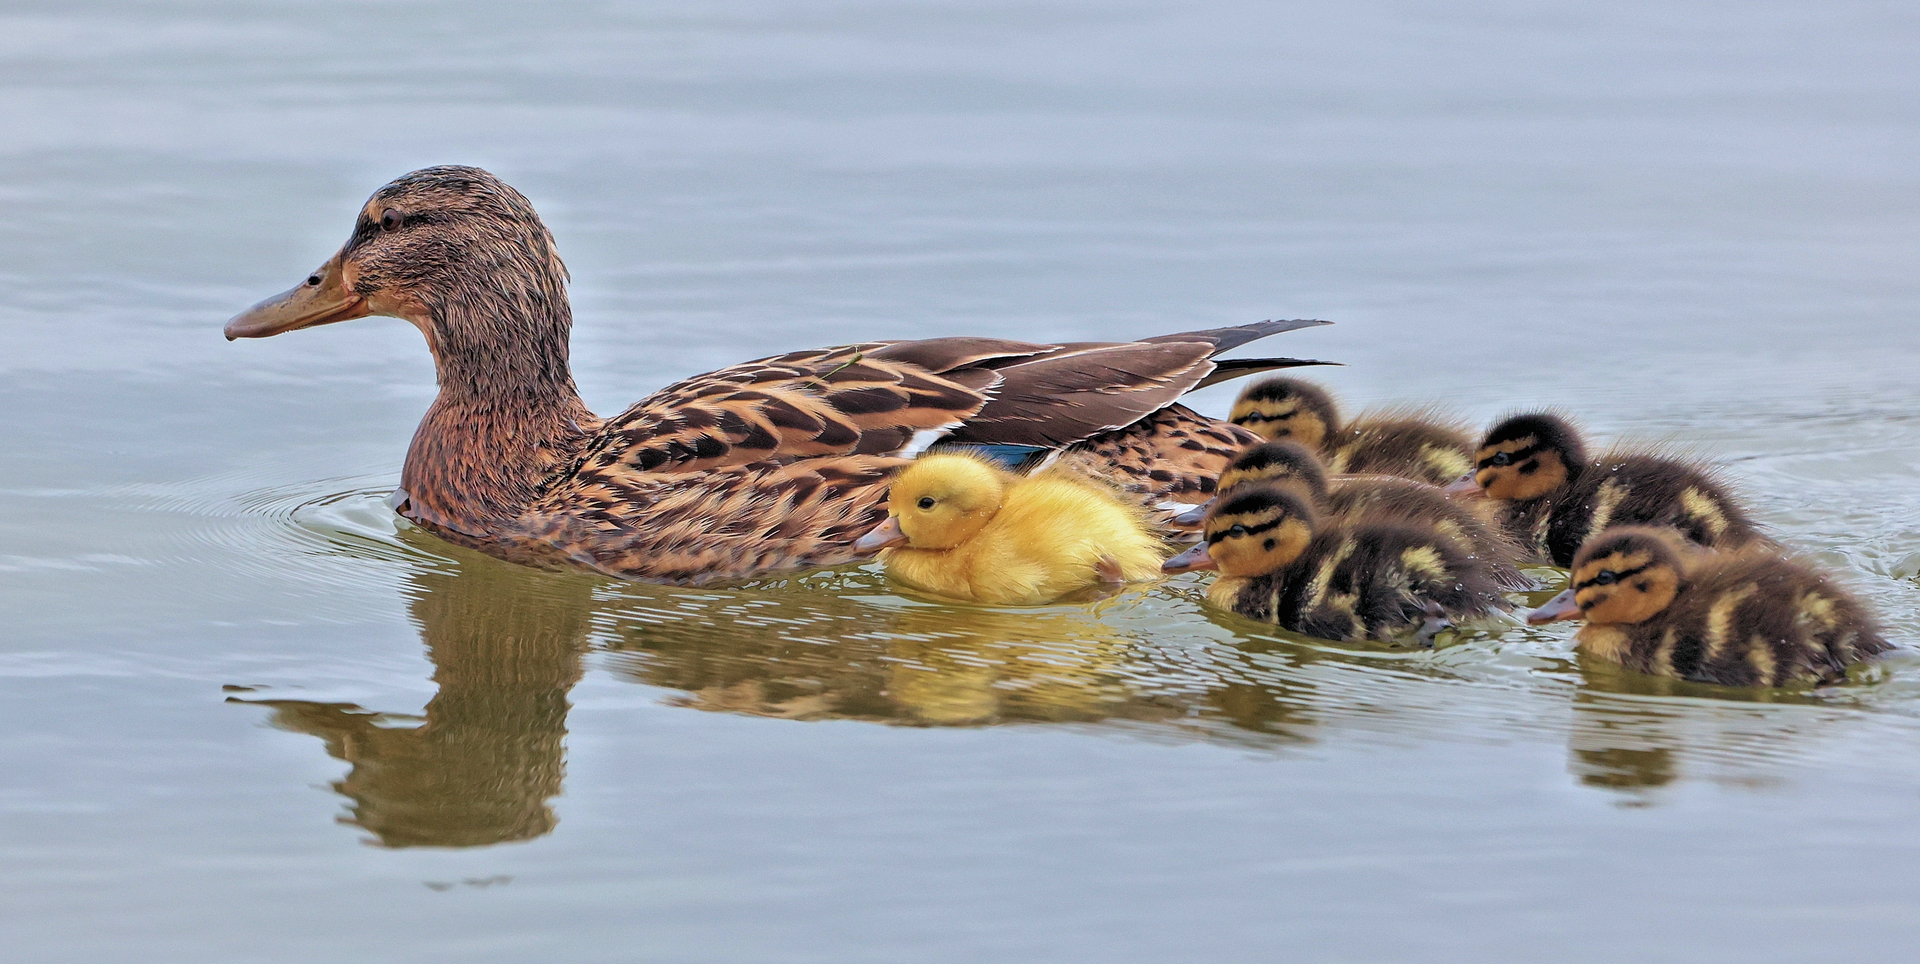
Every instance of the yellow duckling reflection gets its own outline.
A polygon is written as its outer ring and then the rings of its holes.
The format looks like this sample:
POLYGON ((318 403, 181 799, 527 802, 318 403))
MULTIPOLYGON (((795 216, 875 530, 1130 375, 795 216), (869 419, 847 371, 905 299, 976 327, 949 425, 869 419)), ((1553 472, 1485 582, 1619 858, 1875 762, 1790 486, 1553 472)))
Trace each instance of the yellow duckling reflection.
POLYGON ((885 548, 882 559, 890 576, 908 586, 950 598, 997 605, 1038 605, 1098 585, 1157 579, 1166 548, 1147 523, 1144 510, 1097 483, 1065 472, 1047 471, 1023 478, 970 455, 940 454, 920 459, 896 476, 890 491, 887 521, 859 541, 861 549, 885 548))
POLYGON ((1010 721, 1091 722, 1118 715, 1138 719, 1174 715, 1173 709, 1148 702, 1127 683, 1135 652, 1127 636, 1077 612, 963 612, 931 607, 900 611, 891 628, 886 665, 887 693, 904 718, 934 726, 983 725, 1010 721))
POLYGON ((1065 607, 1008 611, 939 604, 881 604, 821 593, 818 586, 796 585, 790 591, 719 594, 697 602, 677 595, 668 606, 646 586, 610 603, 604 615, 618 635, 607 641, 611 666, 644 682, 685 692, 669 701, 696 709, 795 720, 854 719, 908 726, 987 726, 1004 724, 1184 719, 1205 683, 1184 679, 1178 687, 1157 681, 1153 644, 1124 627, 1129 599, 1098 607, 1065 607))

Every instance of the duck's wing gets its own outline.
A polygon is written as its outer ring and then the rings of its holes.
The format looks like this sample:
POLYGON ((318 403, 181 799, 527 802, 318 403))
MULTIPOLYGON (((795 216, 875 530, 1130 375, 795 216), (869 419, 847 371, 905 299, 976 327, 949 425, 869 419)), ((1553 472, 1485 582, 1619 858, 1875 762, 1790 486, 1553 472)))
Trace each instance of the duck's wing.
POLYGON ((879 342, 792 353, 739 364, 671 384, 607 422, 585 454, 581 469, 588 474, 647 472, 703 472, 732 466, 798 458, 900 454, 959 425, 982 410, 1002 378, 990 365, 1052 352, 1056 346, 987 339, 955 339, 891 343, 879 342))
POLYGON ((768 571, 840 564, 866 556, 852 544, 883 518, 886 483, 908 455, 942 437, 976 444, 1062 447, 1137 421, 1165 407, 1214 369, 1210 355, 1235 337, 1196 337, 1110 345, 1050 345, 971 337, 871 343, 779 355, 676 382, 609 421, 568 472, 559 475, 525 520, 528 540, 554 549, 567 561, 628 578, 683 582, 737 579, 768 571))
MULTIPOLYGON (((1169 405, 1221 367, 1212 356, 1258 337, 1322 322, 1272 321, 1124 343, 1041 344, 986 338, 947 338, 862 344, 790 353, 735 365, 670 385, 610 420, 584 454, 581 468, 591 472, 699 472, 748 463, 833 456, 912 454, 941 437, 956 443, 1060 448, 1133 423, 1169 405)), ((1276 367, 1321 363, 1296 358, 1231 361, 1242 375, 1253 365, 1276 367)))
POLYGON ((1066 344, 1041 354, 998 362, 995 366, 1003 380, 986 406, 947 437, 952 442, 979 444, 1016 444, 1058 448, 1126 427, 1170 405, 1187 392, 1218 380, 1216 371, 1230 378, 1267 370, 1330 363, 1308 359, 1282 358, 1215 360, 1216 355, 1264 336, 1327 323, 1315 320, 1285 320, 1159 336, 1135 342, 1066 344))

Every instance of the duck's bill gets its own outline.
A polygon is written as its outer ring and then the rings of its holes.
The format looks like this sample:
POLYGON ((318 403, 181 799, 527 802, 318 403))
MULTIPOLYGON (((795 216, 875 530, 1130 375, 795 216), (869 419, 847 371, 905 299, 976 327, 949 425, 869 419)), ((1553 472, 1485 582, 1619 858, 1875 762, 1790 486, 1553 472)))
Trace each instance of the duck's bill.
POLYGON ((1216 568, 1215 561, 1211 558, 1206 542, 1192 547, 1165 561, 1162 568, 1165 573, 1178 573, 1201 570, 1212 570, 1216 568))
POLYGON ((1485 498, 1485 490, 1477 483, 1474 472, 1469 472, 1446 487, 1443 491, 1447 496, 1455 498, 1485 498))
POLYGON ((1179 511, 1170 517, 1169 521, 1173 525, 1184 527, 1197 527, 1204 523, 1207 514, 1213 504, 1213 500, 1179 511))
POLYGON ((355 294, 345 283, 342 270, 342 254, 337 254, 301 284, 287 291, 263 300, 230 320, 223 329, 226 339, 267 337, 289 331, 365 317, 371 313, 366 300, 355 294))
POLYGON ((1575 601, 1573 589, 1568 589, 1555 596, 1546 603, 1529 613, 1526 621, 1531 625, 1540 625, 1557 621, 1579 619, 1582 612, 1575 601))
POLYGON ((907 538, 900 526, 898 518, 890 516, 887 520, 868 533, 857 540, 854 544, 856 551, 871 552, 890 547, 905 544, 907 538))

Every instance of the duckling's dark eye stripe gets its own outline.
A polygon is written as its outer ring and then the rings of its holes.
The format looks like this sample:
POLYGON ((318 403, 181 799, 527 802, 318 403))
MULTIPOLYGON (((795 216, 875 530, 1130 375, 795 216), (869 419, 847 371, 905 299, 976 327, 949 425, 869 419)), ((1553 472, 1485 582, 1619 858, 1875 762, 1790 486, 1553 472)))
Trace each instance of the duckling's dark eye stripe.
MULTIPOLYGON (((1267 522, 1251 525, 1242 524, 1243 531, 1240 535, 1247 536, 1253 536, 1276 528, 1283 523, 1285 519, 1275 519, 1267 522)), ((1222 530, 1208 534, 1207 541, 1210 545, 1222 540, 1228 536, 1230 530, 1222 530)))
MULTIPOLYGON (((1614 583, 1623 582, 1631 577, 1644 571, 1650 567, 1651 563, 1647 563, 1631 569, 1614 572, 1614 583)), ((1576 592, 1597 584, 1597 577, 1579 583, 1575 587, 1576 592)))
POLYGON ((1504 454, 1510 457, 1510 464, 1521 462, 1538 452, 1541 446, 1537 443, 1515 451, 1495 454, 1479 460, 1476 464, 1476 468, 1493 467, 1493 459, 1499 455, 1504 454))

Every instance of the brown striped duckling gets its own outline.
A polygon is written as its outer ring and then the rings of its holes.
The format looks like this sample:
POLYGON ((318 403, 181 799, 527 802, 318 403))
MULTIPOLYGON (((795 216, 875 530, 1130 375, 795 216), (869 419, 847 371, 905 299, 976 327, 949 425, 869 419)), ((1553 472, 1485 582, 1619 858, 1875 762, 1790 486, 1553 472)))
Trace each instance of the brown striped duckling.
POLYGON ((1211 605, 1297 632, 1333 640, 1391 640, 1415 632, 1424 646, 1453 620, 1486 616, 1505 606, 1488 566, 1432 527, 1403 521, 1323 522, 1300 486, 1253 483, 1238 486, 1218 500, 1205 522, 1205 541, 1164 563, 1168 573, 1212 568, 1220 573, 1207 594, 1211 605))
POLYGON ((1609 529, 1582 547, 1574 562, 1569 588, 1529 615, 1530 624, 1577 618, 1586 622, 1575 638, 1585 652, 1641 672, 1731 686, 1774 686, 1839 680, 1849 665, 1889 649, 1872 616, 1848 593, 1809 565, 1760 548, 1733 553, 1703 552, 1668 529, 1626 526, 1609 529))
POLYGON ((1233 405, 1228 420, 1271 441, 1294 441, 1317 453, 1332 473, 1393 475, 1438 485, 1452 482, 1471 467, 1472 436, 1465 426, 1426 410, 1404 409, 1367 414, 1345 423, 1332 396, 1317 384, 1297 378, 1267 378, 1250 385, 1233 405))
POLYGON ((1501 522, 1512 537, 1540 559, 1568 567, 1584 541, 1612 525, 1646 525, 1672 528, 1696 544, 1717 549, 1730 549, 1768 540, 1709 468, 1697 462, 1652 454, 1612 453, 1591 460, 1579 432, 1565 418, 1544 411, 1510 417, 1489 430, 1475 454, 1474 469, 1448 489, 1449 494, 1497 500, 1501 522))
MULTIPOLYGON (((1229 492, 1237 485, 1263 482, 1298 485, 1307 493, 1316 512, 1328 521, 1348 523, 1369 519, 1380 521, 1393 520, 1431 527, 1454 540, 1467 551, 1484 561, 1500 589, 1525 592, 1538 586, 1517 567, 1524 554, 1501 528, 1431 485, 1391 476, 1352 476, 1330 481, 1322 464, 1309 449, 1295 442, 1268 442, 1246 448, 1220 475, 1221 492, 1229 492)), ((1201 525, 1211 503, 1174 517, 1177 524, 1201 525)))

